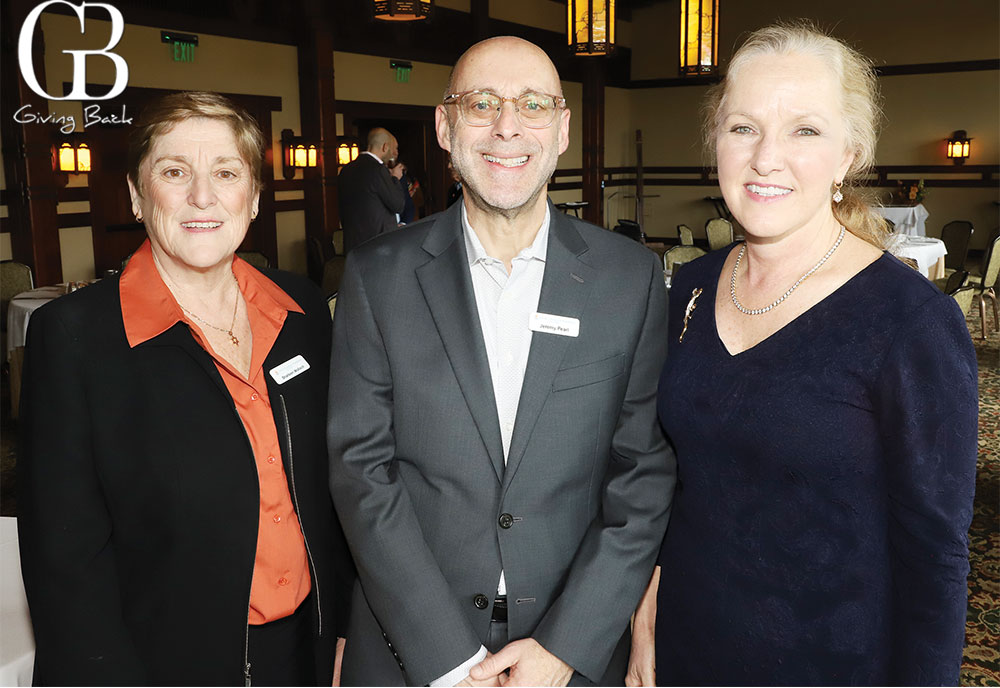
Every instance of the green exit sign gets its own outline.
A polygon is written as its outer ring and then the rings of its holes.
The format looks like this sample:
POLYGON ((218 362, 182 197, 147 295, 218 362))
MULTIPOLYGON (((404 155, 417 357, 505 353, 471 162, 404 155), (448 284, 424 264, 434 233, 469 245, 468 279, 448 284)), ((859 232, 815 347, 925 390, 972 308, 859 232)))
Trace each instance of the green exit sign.
POLYGON ((161 42, 166 43, 171 57, 175 62, 185 62, 190 63, 194 61, 195 48, 198 44, 198 35, 180 33, 169 31, 161 30, 161 42))
POLYGON ((179 62, 194 62, 195 44, 178 42, 172 44, 171 53, 174 61, 179 62))

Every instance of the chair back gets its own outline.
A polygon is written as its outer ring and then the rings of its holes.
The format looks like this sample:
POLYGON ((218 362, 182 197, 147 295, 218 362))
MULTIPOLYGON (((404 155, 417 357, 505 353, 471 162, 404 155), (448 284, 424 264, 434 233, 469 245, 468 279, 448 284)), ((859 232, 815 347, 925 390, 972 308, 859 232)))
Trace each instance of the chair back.
POLYGON ((681 243, 682 246, 694 246, 693 233, 690 227, 684 224, 679 224, 677 228, 681 243))
POLYGON ((988 248, 984 260, 982 272, 982 276, 979 286, 980 290, 985 290, 995 286, 1000 276, 1000 237, 995 237, 988 248))
POLYGON ((967 221, 953 221, 946 224, 942 229, 941 238, 947 250, 945 258, 945 268, 953 270, 965 269, 965 264, 970 240, 973 229, 972 223, 967 221))
POLYGON ((333 319, 335 312, 337 297, 339 295, 335 292, 327 297, 327 302, 330 314, 331 320, 333 319))
POLYGON ((732 223, 720 217, 710 219, 706 222, 705 229, 709 245, 709 249, 713 251, 726 247, 732 243, 734 238, 732 223))
POLYGON ((2 327, 6 331, 8 303, 16 295, 34 288, 32 269, 28 265, 12 260, 0 261, 0 312, 2 327))
POLYGON ((236 255, 243 260, 257 268, 270 268, 270 261, 264 254, 258 251, 237 251, 236 255))
POLYGON ((944 292, 953 297, 960 308, 963 315, 967 314, 972 302, 974 294, 974 286, 967 284, 968 278, 968 272, 963 270, 958 270, 950 276, 944 292))
POLYGON ((672 271, 674 262, 686 263, 706 254, 703 249, 693 246, 687 246, 683 245, 673 247, 667 250, 664 254, 664 271, 672 271))
POLYGON ((613 231, 638 242, 645 243, 645 237, 638 222, 626 219, 619 219, 613 231))

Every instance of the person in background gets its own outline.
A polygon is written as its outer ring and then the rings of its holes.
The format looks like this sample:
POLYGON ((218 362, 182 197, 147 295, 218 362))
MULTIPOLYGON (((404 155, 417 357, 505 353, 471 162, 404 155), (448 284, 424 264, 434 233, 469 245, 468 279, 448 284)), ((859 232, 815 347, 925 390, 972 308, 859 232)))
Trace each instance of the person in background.
POLYGON ((883 251, 884 226, 857 188, 874 159, 879 98, 871 62, 842 43, 804 24, 771 26, 754 32, 731 60, 726 78, 708 97, 705 138, 715 153, 721 190, 747 239, 685 265, 672 287, 669 354, 659 386, 659 415, 677 452, 679 483, 656 571, 635 617, 629 685, 958 685, 965 629, 968 551, 977 455, 977 363, 964 317, 954 302, 920 274, 883 251))
POLYGON ((338 178, 338 197, 340 218, 344 233, 344 251, 345 255, 361 244, 378 235, 396 230, 400 222, 400 215, 404 211, 407 195, 399 183, 403 168, 395 163, 398 156, 398 141, 387 129, 377 127, 368 132, 367 149, 353 161, 341 169, 338 178))
POLYGON ((642 594, 666 525, 674 476, 672 455, 655 418, 655 385, 666 351, 666 309, 662 270, 654 253, 624 238, 557 211, 546 196, 547 183, 569 141, 569 119, 557 71, 543 50, 516 37, 497 37, 474 45, 458 61, 435 119, 438 142, 450 155, 463 182, 464 200, 401 231, 377 238, 349 254, 334 325, 329 432, 331 487, 359 571, 344 662, 344 682, 353 685, 557 685, 621 685, 627 665, 629 617, 642 594))
POLYGON ((399 169, 399 177, 397 181, 406 194, 404 208, 400 216, 399 223, 404 225, 413 222, 416 216, 416 206, 414 195, 419 188, 419 183, 415 178, 410 175, 409 170, 405 163, 397 160, 396 165, 389 171, 395 174, 397 166, 399 169))
POLYGON ((41 307, 31 318, 27 342, 22 403, 23 443, 20 465, 19 537, 24 580, 36 641, 34 685, 328 685, 338 669, 354 571, 329 497, 324 428, 331 325, 327 305, 314 285, 303 277, 270 269, 258 270, 233 255, 257 213, 266 140, 251 116, 217 93, 174 93, 148 106, 130 136, 128 178, 134 216, 146 226, 147 238, 119 277, 112 277, 41 307))

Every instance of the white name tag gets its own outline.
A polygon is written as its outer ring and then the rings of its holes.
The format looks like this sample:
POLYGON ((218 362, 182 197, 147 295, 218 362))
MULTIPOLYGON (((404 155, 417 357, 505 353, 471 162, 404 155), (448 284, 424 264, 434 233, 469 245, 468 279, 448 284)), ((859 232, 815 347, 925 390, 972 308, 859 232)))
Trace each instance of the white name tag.
POLYGON ((577 337, 579 333, 580 319, 537 312, 531 314, 529 321, 529 329, 533 331, 571 337, 577 337))
POLYGON ((278 384, 282 384, 311 368, 302 355, 298 355, 272 369, 268 372, 278 384))

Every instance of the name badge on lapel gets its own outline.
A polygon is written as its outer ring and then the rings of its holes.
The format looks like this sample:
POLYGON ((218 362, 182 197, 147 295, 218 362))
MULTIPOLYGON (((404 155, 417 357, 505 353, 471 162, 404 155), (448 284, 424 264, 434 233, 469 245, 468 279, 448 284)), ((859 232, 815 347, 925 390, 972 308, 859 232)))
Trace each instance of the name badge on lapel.
POLYGON ((269 373, 279 386, 284 383, 309 369, 311 367, 301 354, 296 356, 270 370, 269 373))
POLYGON ((571 337, 577 337, 579 333, 580 321, 576 318, 555 315, 538 312, 533 312, 529 319, 529 329, 533 331, 571 337))

